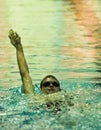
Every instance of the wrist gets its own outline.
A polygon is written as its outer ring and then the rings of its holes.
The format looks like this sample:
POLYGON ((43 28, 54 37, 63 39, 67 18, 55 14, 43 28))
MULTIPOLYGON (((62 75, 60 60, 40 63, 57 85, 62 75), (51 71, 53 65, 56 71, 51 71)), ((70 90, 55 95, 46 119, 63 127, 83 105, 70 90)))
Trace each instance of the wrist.
POLYGON ((23 50, 22 45, 20 42, 17 46, 15 46, 17 50, 23 50))

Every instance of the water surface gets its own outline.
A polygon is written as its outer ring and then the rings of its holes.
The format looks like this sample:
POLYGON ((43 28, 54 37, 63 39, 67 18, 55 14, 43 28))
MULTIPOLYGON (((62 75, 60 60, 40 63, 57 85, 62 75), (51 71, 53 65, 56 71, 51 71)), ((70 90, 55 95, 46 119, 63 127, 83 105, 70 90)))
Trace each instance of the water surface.
POLYGON ((101 119, 100 106, 101 93, 100 89, 101 85, 101 39, 101 4, 100 0, 91 0, 87 1, 83 0, 79 1, 80 0, 34 0, 26 1, 8 0, 4 1, 0 0, 0 11, 3 13, 0 13, 0 25, 1 29, 0 34, 0 62, 1 60, 0 69, 0 89, 1 105, 0 109, 1 113, 1 129, 6 129, 10 126, 12 126, 12 129, 32 129, 33 127, 37 130, 44 129, 49 130, 76 129, 91 129, 100 130, 101 119), (11 46, 8 37, 8 32, 11 28, 18 32, 22 39, 22 43, 32 79, 33 79, 33 83, 40 83, 41 79, 48 74, 53 74, 60 80, 62 89, 66 90, 71 93, 72 92, 75 98, 75 104, 80 104, 80 108, 78 110, 77 105, 71 108, 68 108, 66 105, 62 111, 54 117, 54 113, 51 114, 44 109, 38 105, 38 109, 31 107, 35 105, 30 97, 23 95, 10 92, 9 89, 18 87, 22 84, 21 81, 18 68, 17 66, 15 48, 11 46), (82 109, 82 103, 87 104, 83 105, 84 109, 82 109), (31 100, 33 102, 28 102, 31 100), (69 109, 72 111, 67 111, 69 109))

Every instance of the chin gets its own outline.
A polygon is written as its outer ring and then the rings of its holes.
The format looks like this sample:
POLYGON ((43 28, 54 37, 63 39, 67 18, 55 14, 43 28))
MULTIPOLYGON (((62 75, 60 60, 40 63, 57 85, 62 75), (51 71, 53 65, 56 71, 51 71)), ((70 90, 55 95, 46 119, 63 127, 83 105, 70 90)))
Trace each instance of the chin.
POLYGON ((52 90, 48 92, 48 94, 57 93, 53 90, 52 90))

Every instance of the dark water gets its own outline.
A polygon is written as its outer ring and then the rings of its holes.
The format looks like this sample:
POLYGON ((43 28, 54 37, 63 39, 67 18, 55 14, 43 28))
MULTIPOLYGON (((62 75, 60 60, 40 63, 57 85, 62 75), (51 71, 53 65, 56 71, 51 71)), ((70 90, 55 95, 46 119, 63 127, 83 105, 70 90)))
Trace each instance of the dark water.
MULTIPOLYGON (((41 0, 33 1, 34 0, 27 1, 7 0, 5 1, 1 1, 0 6, 0 12, 1 10, 0 19, 1 23, 0 24, 1 29, 0 34, 0 49, 1 47, 0 56, 0 97, 0 124, 1 128, 0 129, 5 130, 9 127, 13 130, 19 129, 24 130, 65 130, 69 129, 80 130, 93 130, 101 130, 101 111, 100 113, 101 105, 101 73, 101 17, 101 4, 100 0, 88 0, 90 1, 82 0, 41 0), (10 28, 11 28, 18 32, 22 39, 22 42, 25 54, 29 67, 30 73, 34 83, 40 83, 41 79, 48 74, 53 74, 60 80, 62 89, 67 90, 66 95, 68 95, 67 91, 68 92, 72 93, 74 97, 73 103, 77 105, 72 106, 74 107, 68 108, 66 103, 64 109, 62 108, 61 112, 55 114, 48 111, 46 109, 41 102, 41 101, 37 104, 30 96, 28 97, 25 95, 17 93, 13 93, 8 89, 17 87, 21 85, 21 81, 16 61, 15 49, 11 46, 8 37, 8 32, 10 28)), ((64 100, 67 102, 69 100, 65 98, 64 100)))

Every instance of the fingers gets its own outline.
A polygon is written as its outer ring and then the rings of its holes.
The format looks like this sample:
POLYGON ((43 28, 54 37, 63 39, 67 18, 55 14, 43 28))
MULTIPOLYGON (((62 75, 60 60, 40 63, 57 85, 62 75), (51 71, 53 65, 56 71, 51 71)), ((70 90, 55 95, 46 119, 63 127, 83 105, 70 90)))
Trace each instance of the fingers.
POLYGON ((9 35, 8 36, 10 39, 19 37, 20 38, 18 34, 11 29, 9 31, 9 35))
POLYGON ((9 35, 8 36, 10 39, 11 44, 16 47, 19 46, 17 45, 21 43, 21 39, 19 35, 11 29, 9 31, 9 35))
POLYGON ((9 36, 10 40, 13 33, 13 30, 11 29, 10 28, 8 38, 9 36))
POLYGON ((10 38, 10 39, 14 37, 14 31, 11 29, 10 29, 8 37, 10 38))

